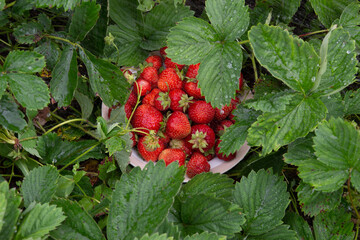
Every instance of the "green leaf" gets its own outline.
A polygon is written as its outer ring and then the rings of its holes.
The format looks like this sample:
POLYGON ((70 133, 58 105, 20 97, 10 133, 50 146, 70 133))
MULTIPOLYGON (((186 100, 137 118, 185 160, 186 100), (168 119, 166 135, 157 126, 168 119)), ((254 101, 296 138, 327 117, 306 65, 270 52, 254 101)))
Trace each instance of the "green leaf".
MULTIPOLYGON (((328 122, 322 123, 315 132, 314 143, 315 155, 318 157, 312 161, 313 166, 309 165, 299 166, 300 175, 304 181, 311 184, 317 190, 325 191, 329 192, 338 190, 348 178, 352 174, 357 174, 360 168, 359 164, 360 142, 360 134, 351 123, 347 122, 340 118, 336 119, 332 118, 328 122), (330 174, 335 174, 334 177, 327 179, 330 174)), ((356 182, 353 183, 357 186, 356 182)))
POLYGON ((69 34, 71 38, 74 42, 82 41, 90 30, 93 28, 97 21, 99 17, 99 13, 101 6, 94 1, 89 1, 91 2, 83 2, 75 8, 74 13, 72 17, 69 29, 69 34))
POLYGON ((298 199, 300 203, 301 208, 304 213, 312 217, 317 215, 322 212, 334 209, 340 204, 342 193, 342 189, 332 192, 326 193, 314 190, 311 186, 301 181, 297 189, 297 193, 298 199))
MULTIPOLYGON (((275 23, 277 23, 281 22, 287 24, 291 21, 293 16, 297 11, 300 6, 301 2, 301 0, 290 0, 286 1, 278 0, 269 0, 265 1, 257 1, 254 11, 257 12, 263 13, 262 17, 266 18, 267 17, 269 12, 271 11, 272 21, 273 19, 275 23)), ((253 25, 256 25, 259 21, 253 23, 253 25)), ((265 23, 264 19, 261 23, 265 23)))
POLYGON ((90 116, 93 110, 93 106, 94 107, 92 99, 87 95, 86 95, 79 91, 75 91, 75 95, 74 96, 79 105, 80 105, 82 117, 84 119, 88 119, 90 116))
POLYGON ((184 177, 184 168, 179 167, 177 163, 173 163, 166 167, 164 162, 160 161, 155 166, 153 162, 148 163, 142 171, 138 167, 133 169, 129 174, 123 174, 119 182, 116 184, 115 191, 112 197, 112 202, 110 209, 107 231, 107 236, 109 240, 116 239, 132 239, 136 237, 140 237, 146 233, 151 234, 154 230, 165 218, 173 202, 174 197, 178 192, 184 177))
POLYGON ((216 0, 207 0, 206 3, 206 12, 212 25, 215 29, 218 35, 221 36, 221 39, 227 41, 232 41, 241 37, 247 29, 249 24, 250 18, 247 7, 244 0, 237 1, 225 0, 220 1, 216 0))
POLYGON ((307 161, 311 161, 312 159, 316 159, 316 157, 314 153, 313 144, 313 136, 315 136, 311 133, 306 136, 306 137, 298 139, 288 145, 288 151, 284 156, 284 160, 286 163, 298 166, 303 164, 307 161))
POLYGON ((68 240, 77 239, 82 239, 101 240, 105 239, 104 235, 102 234, 101 230, 95 221, 87 212, 83 210, 77 202, 64 199, 56 199, 53 203, 63 210, 64 214, 66 217, 65 221, 55 230, 50 233, 51 237, 58 239, 68 240))
POLYGON ((125 148, 121 151, 114 152, 114 156, 116 161, 119 166, 122 173, 125 173, 130 161, 130 157, 132 150, 131 148, 133 143, 130 137, 130 134, 126 134, 120 137, 123 139, 121 140, 125 142, 125 148))
POLYGON ((43 26, 40 23, 36 22, 27 22, 29 23, 24 23, 15 28, 13 34, 17 42, 21 44, 32 44, 38 42, 42 37, 43 26))
POLYGON ((187 236, 183 239, 185 240, 223 240, 227 239, 225 237, 221 237, 216 234, 218 233, 212 233, 204 232, 200 234, 199 233, 193 234, 195 235, 187 236))
POLYGON ((38 22, 41 24, 45 31, 51 31, 52 25, 51 20, 46 14, 42 13, 40 14, 39 14, 38 18, 38 22))
POLYGON ((52 72, 52 78, 50 84, 50 89, 51 93, 54 98, 58 103, 58 107, 61 107, 70 105, 75 93, 77 87, 78 81, 77 57, 76 50, 72 45, 66 45, 61 54, 60 58, 58 62, 55 66, 52 72))
POLYGON ((181 233, 179 230, 178 226, 177 226, 173 223, 169 222, 168 218, 165 218, 163 222, 157 227, 156 232, 158 232, 160 234, 164 233, 167 234, 168 237, 173 237, 174 240, 180 240, 181 238, 181 233))
POLYGON ((24 114, 18 109, 18 105, 16 104, 14 100, 7 95, 3 95, 0 101, 0 123, 5 129, 13 131, 18 132, 25 128, 27 125, 26 121, 24 119, 24 114))
POLYGON ((236 116, 236 121, 233 125, 226 129, 225 133, 219 138, 222 140, 219 146, 224 153, 227 154, 234 153, 240 149, 245 142, 250 126, 255 122, 257 118, 260 114, 260 112, 250 109, 245 108, 243 105, 239 105, 232 113, 236 116))
POLYGON ((46 62, 47 67, 51 70, 53 69, 57 62, 61 52, 57 44, 50 40, 45 40, 47 41, 42 42, 39 46, 34 49, 34 51, 44 56, 45 56, 46 62))
POLYGON ((242 177, 240 182, 236 183, 234 195, 235 203, 239 205, 242 208, 245 215, 246 222, 244 226, 244 233, 252 235, 259 235, 267 233, 282 223, 281 219, 285 216, 285 210, 290 202, 286 184, 283 179, 264 170, 260 170, 256 174, 253 170, 247 177, 242 177))
POLYGON ((113 0, 109 0, 109 9, 110 17, 116 24, 122 32, 125 32, 131 35, 138 35, 138 25, 142 20, 141 12, 137 10, 138 1, 136 0, 125 0, 121 1, 113 0))
POLYGON ((284 219, 285 223, 289 224, 290 225, 290 229, 294 230, 296 232, 298 239, 307 240, 314 240, 314 238, 311 229, 309 225, 301 216, 297 214, 292 212, 288 212, 285 217, 284 219))
POLYGON ((184 200, 181 205, 180 219, 178 219, 178 224, 181 224, 182 231, 187 235, 204 232, 215 232, 221 235, 232 236, 237 232, 241 231, 241 227, 245 221, 244 215, 238 206, 230 202, 220 198, 216 198, 210 195, 204 194, 199 194, 195 197, 189 197, 184 200))
POLYGON ((290 143, 298 138, 305 136, 317 126, 319 122, 325 118, 327 109, 319 99, 310 97, 306 98, 303 98, 299 95, 294 97, 294 98, 289 105, 287 105, 286 110, 282 112, 272 113, 265 113, 258 117, 257 121, 252 125, 248 132, 247 140, 250 145, 263 146, 262 152, 263 154, 270 153, 273 149, 276 150, 282 146, 290 143))
POLYGON ((147 12, 151 10, 154 7, 155 3, 154 1, 150 0, 140 0, 137 9, 143 12, 147 12))
POLYGON ((314 87, 314 91, 322 95, 331 95, 343 89, 350 84, 354 82, 357 70, 356 66, 358 62, 356 59, 355 46, 355 42, 351 39, 349 34, 343 28, 336 28, 328 33, 324 39, 320 51, 321 64, 319 72, 317 76, 316 83, 314 87))
POLYGON ((58 181, 59 174, 56 168, 52 166, 48 165, 49 166, 38 167, 30 171, 29 175, 24 178, 21 189, 24 199, 24 203, 27 208, 31 202, 45 203, 50 202, 56 190, 57 181, 58 181))
POLYGON ((15 188, 9 190, 9 186, 7 182, 5 181, 0 183, 0 194, 4 195, 7 202, 4 216, 2 225, 2 229, 0 226, 0 236, 1 236, 3 240, 9 240, 13 239, 13 235, 16 229, 16 223, 18 219, 21 212, 22 211, 18 208, 22 201, 22 199, 16 191, 15 188))
POLYGON ((0 10, 3 10, 6 4, 5 0, 1 0, 0 3, 0 10))
POLYGON ((339 117, 344 117, 345 115, 345 109, 344 102, 340 93, 339 92, 329 96, 324 96, 320 97, 320 99, 325 105, 328 111, 326 118, 326 120, 328 120, 332 117, 336 118, 339 117))
POLYGON ((203 62, 203 60, 216 46, 215 42, 218 40, 215 29, 207 22, 201 19, 193 17, 189 17, 184 19, 178 23, 173 29, 172 27, 167 39, 167 44, 168 48, 166 50, 167 55, 175 62, 189 65, 194 63, 203 62))
POLYGON ((256 236, 250 236, 246 239, 253 240, 264 240, 262 239, 271 240, 297 240, 296 232, 292 230, 289 230, 289 226, 285 225, 280 225, 276 227, 268 232, 267 233, 256 236))
POLYGON ((124 150, 126 143, 122 136, 117 136, 117 135, 110 138, 105 141, 105 145, 108 150, 110 156, 112 156, 115 152, 124 150))
POLYGON ((283 30, 279 27, 258 24, 249 31, 249 39, 255 55, 260 64, 269 70, 271 74, 282 81, 293 90, 301 92, 304 94, 309 92, 315 84, 317 69, 321 61, 311 45, 299 38, 291 36, 287 31, 283 30))
POLYGON ((36 142, 37 134, 32 122, 29 122, 28 127, 24 129, 24 131, 20 133, 19 132, 18 138, 21 142, 21 144, 24 150, 25 150, 31 154, 36 156, 40 158, 40 156, 37 150, 36 149, 36 142), (24 139, 28 139, 27 140, 24 141, 24 139), (33 139, 29 139, 30 138, 35 138, 33 139))
POLYGON ((4 93, 7 88, 7 79, 8 78, 4 77, 4 75, 0 73, 0 100, 1 98, 2 97, 4 93))
POLYGON ((6 58, 3 68, 5 71, 9 72, 30 73, 34 73, 42 71, 42 70, 45 66, 45 57, 42 55, 32 51, 21 51, 17 50, 15 51, 11 51, 6 58))
POLYGON ((57 227, 63 222, 66 217, 63 214, 62 210, 53 205, 49 205, 48 203, 42 204, 37 203, 34 207, 25 217, 20 226, 18 232, 15 237, 14 240, 27 239, 40 239, 45 236, 51 231, 57 227))
POLYGON ((63 7, 66 11, 70 9, 72 9, 78 4, 82 1, 80 0, 35 0, 36 7, 40 8, 43 7, 55 7, 59 8, 63 7))
POLYGON ((48 105, 50 101, 49 91, 48 87, 44 81, 40 78, 34 75, 24 74, 11 73, 6 75, 11 91, 14 95, 17 101, 24 107, 30 110, 42 109, 48 105))
POLYGON ((184 18, 193 16, 193 12, 189 8, 188 6, 180 5, 175 5, 171 2, 166 2, 162 1, 162 2, 153 8, 152 11, 145 15, 144 28, 144 33, 146 40, 139 45, 144 49, 149 50, 157 50, 166 45, 166 38, 169 32, 169 29, 174 26, 184 18))
POLYGON ((89 76, 90 84, 94 92, 97 92, 100 96, 105 104, 110 107, 118 102, 122 104, 127 100, 126 97, 130 89, 130 85, 125 78, 119 68, 118 68, 109 62, 97 58, 89 52, 85 50, 86 51, 80 51, 81 58, 84 62, 88 72, 89 76))
POLYGON ((330 28, 335 19, 340 18, 341 14, 345 8, 347 6, 351 3, 357 1, 355 0, 310 0, 311 4, 319 18, 326 28, 330 28))
POLYGON ((358 91, 346 91, 344 98, 344 101, 345 115, 358 114, 360 114, 360 105, 358 104, 360 101, 360 90, 356 90, 358 91))
POLYGON ((351 220, 351 214, 347 212, 342 208, 338 208, 334 210, 322 213, 315 217, 313 224, 314 231, 316 240, 340 239, 345 239, 350 240, 354 238, 354 232, 352 231, 354 226, 353 222, 351 220))
POLYGON ((72 175, 66 175, 64 176, 60 175, 60 178, 59 176, 55 194, 57 197, 61 197, 66 198, 70 195, 74 188, 75 184, 75 182, 72 175))
POLYGON ((150 234, 146 234, 140 238, 140 239, 136 237, 135 240, 173 240, 173 238, 172 237, 168 237, 166 236, 168 235, 164 234, 159 235, 159 233, 155 233, 150 236, 148 235, 150 234))
POLYGON ((360 22, 360 14, 359 16, 360 8, 360 4, 357 2, 353 2, 346 7, 342 13, 339 20, 339 25, 341 26, 350 34, 351 38, 355 40, 359 48, 360 42, 360 26, 359 28, 360 22))
POLYGON ((217 44, 201 63, 198 73, 198 84, 201 89, 202 94, 204 94, 206 101, 211 103, 212 106, 220 108, 224 105, 230 105, 231 99, 235 97, 235 92, 239 87, 239 78, 242 66, 242 50, 240 45, 235 42, 227 42, 223 44, 217 44))
POLYGON ((6 213, 7 204, 7 200, 5 194, 0 192, 0 231, 4 225, 5 222, 4 217, 6 213))

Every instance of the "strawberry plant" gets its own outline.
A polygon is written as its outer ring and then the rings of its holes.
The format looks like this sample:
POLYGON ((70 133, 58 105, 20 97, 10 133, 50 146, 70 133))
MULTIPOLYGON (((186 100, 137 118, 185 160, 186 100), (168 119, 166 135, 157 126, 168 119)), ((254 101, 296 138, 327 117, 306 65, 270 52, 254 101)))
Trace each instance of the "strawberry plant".
POLYGON ((0 0, 0 239, 16 239, 269 239, 359 239, 360 217, 360 131, 359 51, 360 47, 360 3, 355 0, 294 0, 284 1, 266 0, 187 0, 92 0, 10 1, 0 0), (214 161, 228 169, 222 174, 216 172, 214 161), (245 143, 250 148, 245 157, 238 159, 245 143), (141 164, 141 168, 135 166, 134 155, 141 164))

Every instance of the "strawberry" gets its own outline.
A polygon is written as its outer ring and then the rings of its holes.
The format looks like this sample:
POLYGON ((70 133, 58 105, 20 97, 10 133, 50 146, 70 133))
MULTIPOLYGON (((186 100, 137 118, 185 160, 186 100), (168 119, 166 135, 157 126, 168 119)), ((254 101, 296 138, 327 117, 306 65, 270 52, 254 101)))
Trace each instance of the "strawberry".
POLYGON ((154 104, 155 108, 156 108, 161 111, 165 111, 169 109, 170 107, 171 99, 170 101, 169 93, 167 92, 161 92, 157 93, 154 100, 154 104))
POLYGON ((205 124, 210 123, 213 119, 215 115, 215 110, 211 105, 211 104, 206 102, 202 100, 199 100, 191 104, 188 110, 189 117, 193 122, 198 123, 205 124))
POLYGON ((235 92, 238 93, 242 90, 243 84, 243 75, 241 72, 239 80, 239 89, 235 92))
POLYGON ((160 53, 162 57, 166 57, 167 53, 166 55, 166 49, 169 47, 165 46, 161 48, 160 49, 160 53))
POLYGON ((175 139, 181 139, 186 137, 190 134, 191 130, 191 126, 189 121, 186 115, 179 111, 175 111, 177 112, 172 113, 169 117, 166 124, 166 132, 169 136, 170 138, 175 139))
POLYGON ((181 89, 182 87, 182 81, 177 73, 175 69, 171 68, 167 68, 160 73, 158 83, 158 87, 162 92, 170 91, 177 88, 181 89))
POLYGON ((185 152, 186 155, 188 156, 192 154, 192 146, 188 142, 183 139, 172 139, 169 144, 170 146, 170 148, 179 149, 180 149, 185 152))
POLYGON ((170 58, 166 57, 165 58, 164 63, 166 68, 169 68, 178 69, 180 72, 182 69, 185 65, 176 63, 171 60, 170 58))
POLYGON ((224 154, 219 152, 221 148, 218 146, 222 140, 218 139, 217 140, 215 146, 215 150, 216 156, 220 159, 221 159, 225 161, 229 161, 235 158, 236 156, 236 152, 232 154, 230 154, 227 156, 224 154))
POLYGON ((214 131, 217 137, 218 135, 219 137, 223 135, 227 128, 234 124, 231 120, 224 120, 222 121, 215 126, 214 131))
POLYGON ((186 155, 182 150, 178 149, 169 149, 169 148, 163 150, 158 157, 158 160, 164 160, 167 167, 171 162, 178 161, 180 167, 181 166, 185 164, 186 155))
POLYGON ((203 172, 209 172, 210 170, 210 165, 204 155, 198 152, 195 152, 191 157, 187 165, 187 168, 186 173, 189 178, 191 178, 198 174, 202 173, 203 172))
POLYGON ((201 99, 201 100, 205 99, 205 97, 201 95, 201 91, 199 87, 198 86, 198 81, 196 80, 187 80, 184 85, 184 89, 187 94, 192 97, 196 99, 201 99))
POLYGON ((152 88, 151 89, 151 84, 147 81, 141 78, 140 78, 136 80, 135 91, 136 94, 139 95, 139 91, 141 96, 144 96, 150 92, 152 88))
POLYGON ((198 73, 199 68, 200 64, 201 63, 198 63, 194 65, 189 65, 186 75, 187 78, 191 79, 195 79, 198 73))
POLYGON ((149 104, 153 106, 154 106, 155 97, 157 94, 157 93, 161 92, 161 90, 157 88, 154 88, 153 90, 142 99, 142 103, 145 104, 149 104))
POLYGON ((188 108, 190 103, 192 103, 192 101, 190 101, 194 98, 188 96, 183 90, 179 89, 174 89, 169 92, 169 97, 171 102, 170 107, 171 110, 174 111, 181 111, 186 112, 186 111, 188 108))
POLYGON ((171 139, 170 138, 167 133, 161 130, 158 132, 158 135, 160 139, 164 144, 166 146, 168 145, 171 139))
POLYGON ((235 99, 231 99, 232 110, 236 109, 237 105, 240 103, 240 99, 237 97, 233 98, 235 99))
POLYGON ((144 68, 140 75, 140 79, 141 78, 147 81, 152 85, 150 86, 157 86, 158 78, 159 80, 158 70, 154 67, 149 66, 144 68))
POLYGON ((159 69, 162 65, 162 60, 160 56, 156 55, 151 55, 153 56, 149 56, 145 61, 150 64, 152 65, 152 67, 156 68, 158 71, 159 69))
POLYGON ((126 103, 128 103, 133 107, 136 105, 137 101, 137 95, 135 91, 135 90, 136 89, 132 90, 126 103))
POLYGON ((133 107, 128 103, 127 102, 124 106, 124 110, 126 115, 126 118, 129 119, 133 110, 133 107))
POLYGON ((132 147, 135 147, 137 143, 137 135, 133 132, 129 132, 130 137, 132 141, 132 147))
MULTIPOLYGON (((160 129, 163 118, 162 113, 159 111, 154 107, 148 104, 142 104, 135 110, 132 120, 131 118, 131 123, 134 128, 146 128, 144 129, 139 129, 142 131, 149 134, 149 130, 153 130, 156 132, 160 129)), ((140 133, 138 134, 142 135, 144 134, 140 133)))
POLYGON ((215 113, 214 120, 218 121, 222 121, 223 120, 230 114, 233 109, 233 107, 230 103, 230 105, 226 105, 221 108, 222 109, 215 108, 215 113))
POLYGON ((159 154, 163 151, 164 147, 164 144, 153 132, 148 135, 144 136, 139 139, 138 146, 138 150, 143 159, 147 161, 156 161, 158 158, 159 154))
POLYGON ((215 134, 212 128, 205 124, 199 124, 191 127, 191 133, 190 137, 188 137, 184 140, 188 140, 189 143, 192 144, 192 149, 197 150, 198 150, 203 153, 209 150, 214 146, 215 142, 215 134))

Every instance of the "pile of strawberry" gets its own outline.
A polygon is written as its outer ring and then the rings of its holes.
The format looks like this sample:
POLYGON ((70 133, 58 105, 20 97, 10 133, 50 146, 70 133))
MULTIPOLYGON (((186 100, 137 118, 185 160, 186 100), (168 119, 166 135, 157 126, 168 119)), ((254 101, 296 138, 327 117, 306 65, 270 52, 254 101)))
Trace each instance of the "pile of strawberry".
MULTIPOLYGON (((148 57, 137 78, 130 70, 124 71, 124 75, 135 82, 133 89, 125 105, 126 118, 131 119, 131 123, 134 129, 132 139, 140 154, 145 161, 151 161, 164 160, 167 165, 176 160, 181 165, 186 164, 188 177, 192 177, 202 172, 210 171, 209 161, 216 156, 225 161, 230 161, 236 157, 236 153, 228 156, 219 153, 220 137, 228 127, 234 123, 232 112, 239 102, 238 98, 233 99, 230 105, 224 106, 220 109, 211 107, 211 103, 207 103, 198 86, 197 75, 200 63, 188 66, 178 64, 171 61, 166 55, 164 46, 160 51, 161 56, 155 55, 148 57), (136 107, 138 96, 141 103, 136 107)), ((241 75, 239 82, 240 89, 243 81, 241 75)))

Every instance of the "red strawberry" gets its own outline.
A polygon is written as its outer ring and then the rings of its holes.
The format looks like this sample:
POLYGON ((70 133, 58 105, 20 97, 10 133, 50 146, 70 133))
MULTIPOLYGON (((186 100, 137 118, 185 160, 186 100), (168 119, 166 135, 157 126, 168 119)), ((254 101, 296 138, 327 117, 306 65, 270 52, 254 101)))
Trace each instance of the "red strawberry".
POLYGON ((158 160, 164 160, 167 167, 171 162, 178 161, 180 167, 181 166, 185 164, 186 155, 182 150, 178 149, 169 149, 169 148, 163 150, 158 157, 158 160))
POLYGON ((136 105, 137 101, 137 95, 135 91, 136 90, 132 90, 126 103, 128 103, 133 107, 136 105))
POLYGON ((187 80, 184 85, 184 89, 188 95, 195 98, 196 99, 205 99, 205 97, 201 95, 201 91, 199 87, 198 89, 198 81, 196 80, 187 80))
POLYGON ((160 92, 156 94, 154 101, 154 105, 157 109, 161 111, 165 111, 169 109, 170 107, 171 99, 170 101, 169 93, 167 92, 160 92))
POLYGON ((186 111, 188 108, 190 103, 192 103, 192 101, 190 101, 194 98, 188 96, 183 90, 179 89, 174 89, 169 92, 169 96, 171 101, 170 109, 174 111, 181 111, 186 112, 186 111))
POLYGON ((127 102, 124 106, 124 110, 126 115, 126 118, 129 119, 133 110, 133 107, 128 103, 127 102))
POLYGON ((237 105, 240 103, 240 99, 237 97, 233 98, 235 99, 231 99, 232 110, 236 109, 237 105))
POLYGON ((156 161, 158 158, 159 154, 163 151, 164 147, 164 145, 162 141, 156 136, 155 137, 154 133, 141 137, 138 143, 138 150, 143 159, 147 161, 156 161))
POLYGON ((215 114, 214 119, 217 121, 221 121, 225 119, 231 112, 233 110, 233 106, 230 104, 231 105, 226 105, 221 108, 222 109, 215 108, 215 114))
POLYGON ((160 139, 164 144, 166 146, 168 145, 171 139, 170 138, 167 133, 161 130, 158 132, 158 135, 160 139))
POLYGON ((170 138, 175 139, 181 139, 186 137, 190 134, 191 130, 191 126, 189 121, 186 115, 179 111, 175 111, 177 112, 172 113, 169 117, 166 124, 166 132, 169 136, 170 138))
POLYGON ((233 123, 235 123, 235 114, 234 116, 231 112, 228 117, 229 120, 233 123))
POLYGON ((215 110, 211 105, 211 104, 206 102, 202 100, 200 100, 190 104, 188 111, 189 117, 193 122, 198 123, 205 124, 210 123, 213 119, 215 115, 215 110))
POLYGON ((189 65, 186 75, 187 78, 191 79, 195 79, 198 73, 199 68, 200 64, 201 63, 198 63, 194 65, 189 65))
POLYGON ((142 103, 145 104, 149 104, 153 106, 154 106, 155 97, 157 94, 157 93, 161 92, 161 90, 157 88, 154 88, 153 90, 142 99, 142 103))
POLYGON ((171 68, 167 68, 160 73, 158 83, 158 87, 162 92, 170 91, 177 88, 181 89, 182 87, 182 81, 177 73, 175 69, 171 68))
POLYGON ((192 149, 198 150, 203 153, 209 150, 214 146, 215 142, 215 134, 212 128, 205 124, 199 124, 191 127, 191 133, 190 137, 189 137, 184 140, 188 140, 188 142, 192 144, 192 149))
POLYGON ((158 71, 159 69, 162 65, 162 60, 160 56, 156 55, 151 55, 153 56, 149 56, 145 61, 148 63, 152 64, 152 67, 156 68, 158 71))
POLYGON ((169 144, 171 148, 178 149, 180 149, 185 152, 186 155, 188 156, 192 154, 192 151, 191 144, 187 144, 189 143, 183 139, 172 139, 169 144))
POLYGON ((215 150, 216 156, 220 159, 224 160, 225 161, 229 161, 235 158, 236 156, 236 152, 233 154, 229 154, 227 157, 225 154, 221 153, 219 153, 220 149, 220 147, 218 146, 222 140, 218 139, 217 140, 215 146, 215 150))
POLYGON ((171 60, 170 58, 166 57, 165 58, 164 63, 166 68, 171 68, 175 69, 177 68, 180 72, 182 69, 185 65, 176 63, 171 60))
POLYGON ((151 84, 147 81, 141 78, 140 77, 137 81, 136 79, 136 83, 134 87, 136 94, 139 95, 139 91, 141 96, 144 96, 150 92, 152 88, 151 89, 151 84))
POLYGON ((137 135, 133 132, 129 132, 131 140, 132 140, 132 147, 135 147, 137 143, 137 135))
POLYGON ((239 89, 235 92, 239 93, 242 89, 243 85, 243 75, 241 72, 239 80, 239 89))
POLYGON ((218 123, 214 129, 215 134, 220 137, 221 136, 223 135, 226 130, 226 128, 227 128, 234 124, 232 121, 228 120, 224 120, 219 123, 218 123))
POLYGON ((144 68, 140 75, 140 79, 141 78, 147 81, 152 85, 150 86, 157 86, 158 78, 159 80, 158 70, 154 67, 149 66, 144 68))
POLYGON ((161 56, 166 57, 167 53, 166 55, 166 49, 169 47, 165 46, 161 48, 160 47, 160 52, 161 56))
POLYGON ((204 155, 198 152, 195 152, 191 157, 187 165, 187 168, 186 173, 189 178, 191 178, 198 174, 202 173, 203 172, 209 172, 210 170, 210 165, 204 155))
MULTIPOLYGON (((131 118, 131 123, 134 128, 142 128, 138 130, 140 130, 144 132, 149 133, 149 130, 153 130, 156 132, 160 129, 163 118, 162 113, 159 111, 154 107, 148 104, 142 104, 136 109, 132 119, 131 118)), ((142 135, 144 134, 140 133, 138 134, 142 135)))

